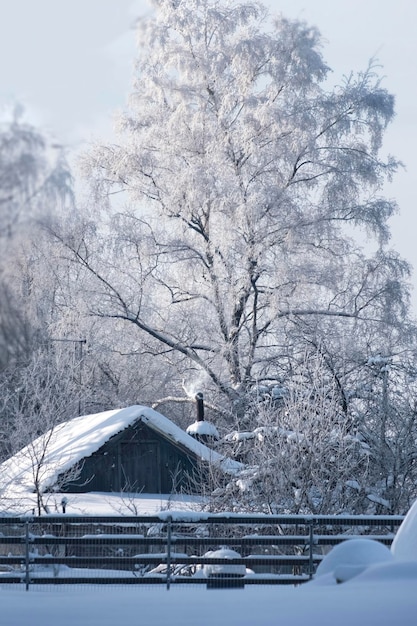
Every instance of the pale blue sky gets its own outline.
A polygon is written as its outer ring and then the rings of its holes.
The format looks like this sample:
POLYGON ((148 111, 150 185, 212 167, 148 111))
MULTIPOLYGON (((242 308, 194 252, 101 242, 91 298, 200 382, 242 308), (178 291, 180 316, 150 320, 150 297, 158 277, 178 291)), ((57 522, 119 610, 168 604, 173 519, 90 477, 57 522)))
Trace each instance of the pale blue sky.
MULTIPOLYGON (((62 141, 73 146, 91 138, 110 134, 112 111, 123 106, 128 94, 135 50, 132 26, 135 15, 149 10, 146 0, 0 0, 0 103, 13 98, 23 101, 29 109, 32 120, 49 129, 62 141)), ((397 118, 387 134, 385 149, 402 160, 407 167, 387 190, 387 194, 397 199, 401 208, 401 215, 392 221, 393 246, 417 268, 417 243, 414 238, 417 227, 417 166, 415 154, 417 141, 417 83, 416 76, 417 54, 417 0, 270 0, 272 11, 280 11, 289 17, 301 18, 318 27, 325 40, 323 52, 325 60, 334 72, 335 81, 352 70, 364 69, 371 57, 376 56, 383 67, 384 86, 397 96, 397 118)), ((417 307, 417 293, 414 298, 417 307)))

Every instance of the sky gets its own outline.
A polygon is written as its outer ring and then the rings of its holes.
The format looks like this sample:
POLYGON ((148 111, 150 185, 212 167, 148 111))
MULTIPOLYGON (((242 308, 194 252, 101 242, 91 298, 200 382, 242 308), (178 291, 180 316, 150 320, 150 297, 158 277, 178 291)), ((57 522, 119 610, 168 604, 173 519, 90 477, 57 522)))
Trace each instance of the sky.
MULTIPOLYGON (((0 0, 0 104, 14 100, 24 103, 31 121, 51 131, 59 141, 75 149, 94 138, 110 138, 113 114, 125 104, 130 88, 135 51, 134 19, 151 9, 145 0, 0 0)), ((415 244, 417 192, 417 164, 414 153, 417 142, 417 83, 416 76, 417 38, 415 34, 417 7, 415 0, 271 0, 267 3, 273 12, 282 12, 286 17, 302 19, 319 28, 324 38, 323 57, 332 69, 335 82, 352 71, 364 70, 372 57, 378 60, 384 87, 396 96, 396 119, 387 132, 384 150, 400 159, 406 166, 386 190, 386 195, 397 200, 401 213, 392 220, 392 246, 417 269, 417 248, 415 244)), ((417 292, 412 300, 417 311, 417 292)))

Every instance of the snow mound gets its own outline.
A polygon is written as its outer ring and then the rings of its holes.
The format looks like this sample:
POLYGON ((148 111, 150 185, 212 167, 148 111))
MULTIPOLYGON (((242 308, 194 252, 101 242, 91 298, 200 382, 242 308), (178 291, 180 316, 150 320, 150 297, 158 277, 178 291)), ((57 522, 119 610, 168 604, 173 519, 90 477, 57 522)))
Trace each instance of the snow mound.
POLYGON ((396 560, 411 561, 417 561, 417 501, 415 501, 408 512, 397 532, 392 543, 391 548, 392 555, 396 560))
POLYGON ((409 561, 392 561, 371 566, 359 575, 356 580, 358 582, 391 581, 417 580, 417 562, 409 561))
MULTIPOLYGON (((234 564, 230 565, 224 564, 206 564, 204 567, 204 573, 207 577, 214 576, 225 575, 244 576, 246 572, 246 569, 245 565, 240 565, 234 564)), ((218 559, 230 559, 241 558, 241 555, 237 552, 228 548, 223 548, 221 549, 207 552, 204 556, 209 558, 218 559)))
POLYGON ((326 555, 317 568, 316 577, 331 574, 331 578, 335 579, 338 582, 344 582, 359 575, 371 566, 380 563, 389 562, 393 558, 389 548, 377 541, 365 538, 359 538, 357 539, 349 539, 336 546, 326 555))
POLYGON ((219 434, 217 429, 214 425, 209 422, 204 420, 200 421, 196 421, 192 424, 187 427, 186 433, 192 436, 196 435, 200 436, 204 436, 211 437, 217 440, 219 439, 219 434))

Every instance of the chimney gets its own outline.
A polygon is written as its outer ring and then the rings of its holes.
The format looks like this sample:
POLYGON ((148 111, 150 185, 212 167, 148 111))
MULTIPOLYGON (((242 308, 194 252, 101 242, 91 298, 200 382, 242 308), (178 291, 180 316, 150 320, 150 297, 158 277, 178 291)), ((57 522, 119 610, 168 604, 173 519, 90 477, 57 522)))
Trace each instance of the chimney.
POLYGON ((197 414, 196 421, 187 428, 186 432, 200 442, 205 444, 214 442, 219 439, 219 435, 215 426, 204 419, 204 408, 203 393, 199 391, 195 396, 197 408, 197 414))
POLYGON ((204 421, 204 405, 203 394, 202 392, 198 392, 195 397, 197 405, 197 422, 201 422, 204 421))

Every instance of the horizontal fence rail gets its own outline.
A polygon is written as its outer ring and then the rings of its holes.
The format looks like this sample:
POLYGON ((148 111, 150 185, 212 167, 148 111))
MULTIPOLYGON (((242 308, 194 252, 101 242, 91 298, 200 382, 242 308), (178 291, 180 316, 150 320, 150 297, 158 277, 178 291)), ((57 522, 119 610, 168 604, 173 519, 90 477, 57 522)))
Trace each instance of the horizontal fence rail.
POLYGON ((168 511, 155 516, 110 516, 60 515, 9 517, 0 517, 0 584, 19 583, 29 589, 30 585, 95 584, 162 584, 169 588, 172 584, 185 583, 204 584, 208 587, 234 586, 239 587, 250 584, 300 584, 312 578, 319 563, 331 547, 349 538, 364 536, 374 539, 389 546, 404 516, 335 516, 207 514, 168 511))

